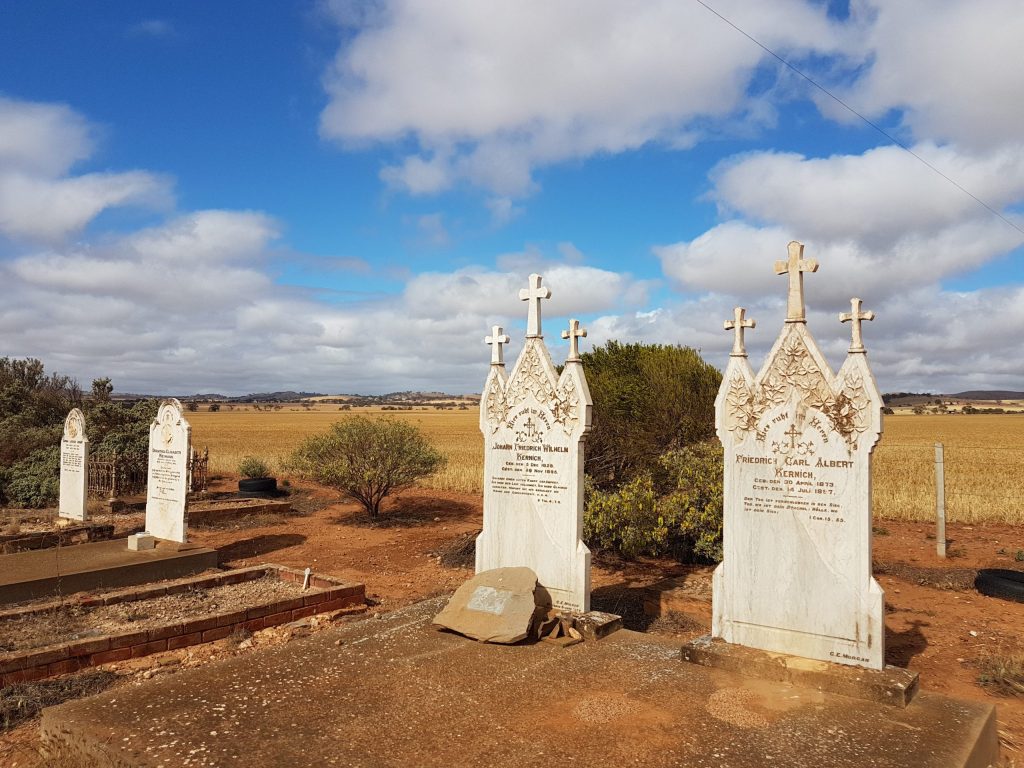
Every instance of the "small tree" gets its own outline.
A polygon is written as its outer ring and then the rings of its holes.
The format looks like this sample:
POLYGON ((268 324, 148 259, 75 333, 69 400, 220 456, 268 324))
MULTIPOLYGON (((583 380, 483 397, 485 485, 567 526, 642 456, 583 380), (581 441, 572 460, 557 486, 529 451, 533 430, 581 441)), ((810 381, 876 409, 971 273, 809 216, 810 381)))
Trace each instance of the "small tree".
POLYGON ((194 412, 198 411, 199 407, 198 401, 191 400, 186 403, 186 409, 190 412, 194 412))
MULTIPOLYGON (((208 412, 218 412, 220 409, 220 403, 216 402, 212 402, 208 407, 208 412)), ((233 406, 229 406, 230 409, 233 410, 233 406)))
POLYGON ((361 503, 371 518, 379 517, 382 500, 393 492, 409 486, 418 479, 430 475, 445 464, 445 459, 426 439, 416 427, 403 421, 387 419, 374 420, 354 415, 333 424, 328 432, 307 438, 293 453, 287 467, 303 476, 340 490, 349 497, 361 503))

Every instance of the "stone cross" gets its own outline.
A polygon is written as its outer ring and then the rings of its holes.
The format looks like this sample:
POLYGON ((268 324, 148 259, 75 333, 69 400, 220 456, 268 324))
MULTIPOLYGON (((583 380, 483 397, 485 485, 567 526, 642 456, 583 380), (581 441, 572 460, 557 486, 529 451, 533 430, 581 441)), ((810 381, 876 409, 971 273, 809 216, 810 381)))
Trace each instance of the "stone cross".
POLYGON ((737 306, 734 310, 734 319, 725 321, 724 326, 724 330, 734 330, 734 344, 730 356, 737 357, 747 357, 744 342, 744 328, 756 328, 756 321, 752 319, 745 319, 745 308, 737 306))
POLYGON ((529 288, 520 290, 519 297, 521 301, 529 301, 527 330, 526 337, 542 337, 541 324, 541 299, 550 299, 551 295, 550 289, 541 285, 542 277, 538 274, 530 274, 529 279, 529 288))
POLYGON ((503 345, 510 342, 510 337, 503 334, 503 327, 496 325, 492 327, 491 335, 485 337, 484 341, 492 347, 491 365, 504 365, 503 352, 503 345))
POLYGON ((805 311, 803 295, 803 271, 815 272, 818 268, 818 262, 814 260, 806 260, 802 258, 804 245, 796 241, 791 241, 788 245, 788 258, 785 262, 780 260, 775 262, 775 274, 789 274, 789 287, 786 323, 805 322, 805 311))
POLYGON ((569 322, 569 329, 561 332, 562 339, 567 339, 570 343, 570 350, 566 361, 581 361, 578 341, 580 337, 587 337, 587 330, 579 327, 579 321, 572 318, 569 322))
POLYGON ((861 306, 862 302, 860 298, 851 298, 851 313, 840 313, 840 322, 852 322, 852 340, 851 345, 848 351, 851 353, 862 353, 866 351, 862 341, 861 328, 861 322, 864 320, 872 321, 875 317, 875 313, 872 311, 861 312, 861 306))

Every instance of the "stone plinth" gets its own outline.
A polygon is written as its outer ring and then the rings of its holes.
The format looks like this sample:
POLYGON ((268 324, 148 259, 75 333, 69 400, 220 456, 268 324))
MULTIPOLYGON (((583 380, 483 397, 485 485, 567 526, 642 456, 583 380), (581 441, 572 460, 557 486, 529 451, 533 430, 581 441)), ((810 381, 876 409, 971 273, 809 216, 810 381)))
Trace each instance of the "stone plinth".
POLYGON ((771 653, 728 643, 705 636, 685 645, 681 651, 684 661, 724 670, 759 679, 786 683, 903 708, 909 704, 918 691, 919 677, 917 673, 906 669, 890 666, 877 670, 837 664, 783 654, 771 653))
POLYGON ((430 621, 445 603, 442 598, 275 646, 44 710, 41 726, 50 761, 69 768, 104 765, 133 768, 206 763, 225 768, 303 768, 336 765, 489 768, 544 768, 573 761, 595 768, 643 765, 652 768, 760 768, 777 765, 793 768, 983 768, 998 757, 994 706, 921 693, 905 710, 769 681, 751 682, 733 674, 679 661, 678 643, 626 630, 565 649, 545 643, 505 646, 469 642, 454 634, 432 631, 430 621))

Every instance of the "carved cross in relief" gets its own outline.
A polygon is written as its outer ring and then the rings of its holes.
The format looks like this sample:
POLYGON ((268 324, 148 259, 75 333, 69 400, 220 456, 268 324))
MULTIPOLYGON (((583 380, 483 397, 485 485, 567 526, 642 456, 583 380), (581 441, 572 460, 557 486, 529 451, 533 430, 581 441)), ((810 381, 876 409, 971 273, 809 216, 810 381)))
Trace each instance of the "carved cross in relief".
POLYGON ((529 288, 521 289, 519 293, 520 300, 529 301, 527 330, 526 337, 541 337, 541 299, 550 299, 551 295, 550 289, 541 285, 542 277, 538 274, 530 274, 529 279, 529 288))
POLYGON ((803 293, 803 271, 815 272, 818 268, 818 262, 814 260, 806 260, 802 258, 804 248, 803 244, 792 240, 788 245, 788 258, 785 262, 780 260, 775 262, 775 274, 789 274, 789 286, 786 322, 805 322, 805 311, 803 293))
POLYGON ((510 337, 503 334, 503 327, 496 325, 492 327, 491 335, 485 337, 484 342, 492 346, 491 365, 504 365, 503 352, 503 345, 510 342, 510 337))
POLYGON ((790 438, 790 449, 796 449, 796 439, 801 433, 797 428, 795 424, 792 424, 789 430, 787 430, 784 434, 790 438))
POLYGON ((840 322, 852 322, 852 340, 851 345, 848 351, 851 353, 862 353, 866 351, 862 341, 861 328, 861 322, 864 320, 872 321, 875 317, 875 313, 872 311, 861 312, 861 306, 862 302, 860 298, 851 298, 851 313, 840 313, 840 322))
POLYGON ((580 361, 579 346, 578 342, 580 337, 587 337, 587 329, 580 328, 579 321, 572 318, 569 322, 569 329, 561 332, 562 339, 567 339, 570 343, 570 350, 566 361, 580 361))
POLYGON ((734 319, 725 321, 724 326, 724 330, 734 330, 734 342, 732 351, 730 356, 742 357, 746 357, 746 353, 744 341, 744 332, 745 328, 754 328, 756 325, 756 321, 752 319, 745 319, 745 308, 737 306, 734 310, 734 319))

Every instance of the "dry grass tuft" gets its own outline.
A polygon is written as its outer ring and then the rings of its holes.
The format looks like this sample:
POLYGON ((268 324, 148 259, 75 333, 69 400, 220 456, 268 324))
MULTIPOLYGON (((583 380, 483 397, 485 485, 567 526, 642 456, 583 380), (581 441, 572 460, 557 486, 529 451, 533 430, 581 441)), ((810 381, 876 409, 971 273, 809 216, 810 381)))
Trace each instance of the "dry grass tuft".
POLYGON ((980 671, 978 679, 981 684, 996 693, 1009 696, 1024 696, 1024 649, 1019 647, 1009 651, 1002 650, 984 655, 979 661, 980 671))
POLYGON ((69 700, 97 694, 109 687, 117 677, 113 672, 102 670, 97 670, 59 679, 25 683, 19 683, 0 689, 0 733, 7 731, 21 723, 36 716, 43 708, 56 705, 69 700))

